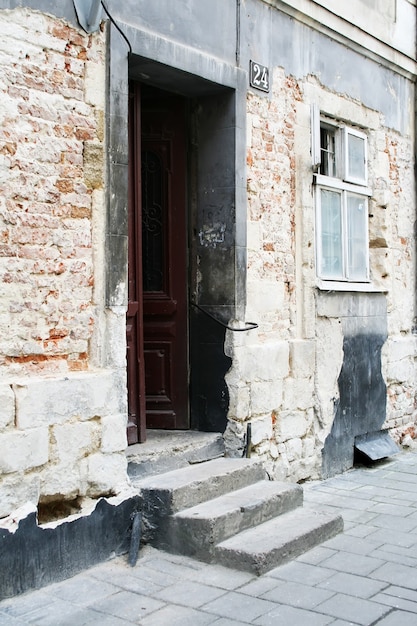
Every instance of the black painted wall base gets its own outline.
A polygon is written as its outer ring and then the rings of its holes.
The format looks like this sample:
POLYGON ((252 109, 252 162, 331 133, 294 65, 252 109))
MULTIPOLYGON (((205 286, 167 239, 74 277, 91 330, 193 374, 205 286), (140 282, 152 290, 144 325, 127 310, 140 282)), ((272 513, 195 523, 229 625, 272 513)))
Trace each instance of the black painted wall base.
POLYGON ((113 505, 104 499, 99 500, 92 514, 59 523, 52 528, 38 526, 36 511, 31 512, 19 522, 15 532, 0 527, 0 600, 68 578, 86 569, 115 555, 120 555, 129 552, 131 531, 133 519, 140 506, 140 498, 135 496, 113 505))
POLYGON ((388 337, 387 320, 387 303, 384 293, 360 292, 340 292, 326 293, 319 290, 316 295, 317 316, 324 319, 332 319, 341 325, 343 337, 343 361, 338 379, 339 397, 334 400, 334 420, 330 432, 325 441, 322 453, 322 477, 327 478, 343 472, 353 467, 355 442, 358 437, 380 432, 386 418, 387 389, 382 371, 382 349, 388 337))
POLYGON ((385 340, 385 335, 373 333, 362 333, 357 335, 345 337, 343 347, 344 359, 338 382, 340 397, 336 405, 335 419, 330 433, 325 442, 322 459, 322 477, 327 478, 343 472, 352 467, 354 463, 354 449, 356 437, 380 431, 385 420, 386 414, 386 387, 381 370, 381 350, 385 340))
POLYGON ((207 432, 224 432, 227 424, 227 415, 229 403, 229 396, 225 376, 231 365, 231 359, 224 354, 225 328, 200 311, 193 309, 190 315, 190 324, 191 344, 190 357, 191 361, 190 376, 191 418, 191 429, 207 432))

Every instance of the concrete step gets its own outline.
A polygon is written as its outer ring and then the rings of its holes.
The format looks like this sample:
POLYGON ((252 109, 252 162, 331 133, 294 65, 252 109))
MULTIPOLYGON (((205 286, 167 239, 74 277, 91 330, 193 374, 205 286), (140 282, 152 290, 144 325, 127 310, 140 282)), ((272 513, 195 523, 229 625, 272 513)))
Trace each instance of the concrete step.
POLYGON ((143 523, 143 539, 159 547, 164 547, 168 544, 166 538, 169 526, 169 516, 181 510, 186 509, 224 494, 247 486, 265 478, 265 473, 261 463, 257 460, 229 458, 221 458, 195 465, 162 474, 148 477, 133 483, 138 491, 142 501, 143 523))
POLYGON ((187 509, 178 512, 170 518, 168 531, 166 539, 171 551, 206 561, 212 561, 216 544, 244 530, 255 526, 302 505, 303 499, 303 491, 300 485, 262 480, 254 484, 234 491, 187 509))
POLYGON ((251 572, 260 575, 275 567, 291 560, 317 545, 331 538, 343 530, 343 518, 339 515, 317 512, 311 509, 298 508, 248 530, 242 532, 216 545, 214 556, 216 562, 230 568, 251 572))
POLYGON ((262 464, 258 459, 221 458, 156 475, 133 480, 141 501, 143 541, 168 551, 187 555, 211 562, 217 562, 228 567, 249 571, 260 574, 299 555, 314 546, 332 537, 343 529, 343 521, 340 516, 315 512, 311 509, 304 510, 302 506, 303 492, 299 485, 267 481, 262 464))

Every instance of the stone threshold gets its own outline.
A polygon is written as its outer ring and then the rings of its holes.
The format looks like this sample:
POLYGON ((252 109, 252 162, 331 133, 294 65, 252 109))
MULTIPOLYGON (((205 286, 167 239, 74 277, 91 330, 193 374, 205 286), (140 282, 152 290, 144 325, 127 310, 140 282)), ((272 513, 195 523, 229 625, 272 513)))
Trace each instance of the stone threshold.
POLYGON ((172 430, 153 430, 147 430, 147 441, 143 443, 129 446, 126 451, 126 455, 128 462, 128 473, 131 478, 139 478, 149 475, 162 473, 187 466, 191 464, 200 463, 224 456, 225 452, 224 440, 221 433, 210 433, 188 430, 184 431, 172 430))

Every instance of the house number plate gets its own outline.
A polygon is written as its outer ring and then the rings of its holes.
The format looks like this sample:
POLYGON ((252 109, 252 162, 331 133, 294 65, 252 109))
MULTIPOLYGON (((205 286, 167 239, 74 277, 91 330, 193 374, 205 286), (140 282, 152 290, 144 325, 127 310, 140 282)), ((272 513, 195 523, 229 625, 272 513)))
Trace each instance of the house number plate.
POLYGON ((267 67, 253 61, 250 61, 250 86, 263 91, 268 92, 270 88, 269 77, 269 70, 267 67))

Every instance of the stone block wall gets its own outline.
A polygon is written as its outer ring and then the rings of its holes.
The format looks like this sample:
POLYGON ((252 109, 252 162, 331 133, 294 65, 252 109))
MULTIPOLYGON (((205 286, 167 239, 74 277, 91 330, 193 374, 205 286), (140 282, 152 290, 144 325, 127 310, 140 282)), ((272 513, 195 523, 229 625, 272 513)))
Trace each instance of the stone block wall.
POLYGON ((103 267, 105 164, 105 79, 106 31, 88 35, 61 20, 27 9, 0 11, 0 228, 0 517, 29 500, 34 504, 115 493, 125 486, 126 406, 124 368, 104 370, 101 350, 103 327, 103 267))

